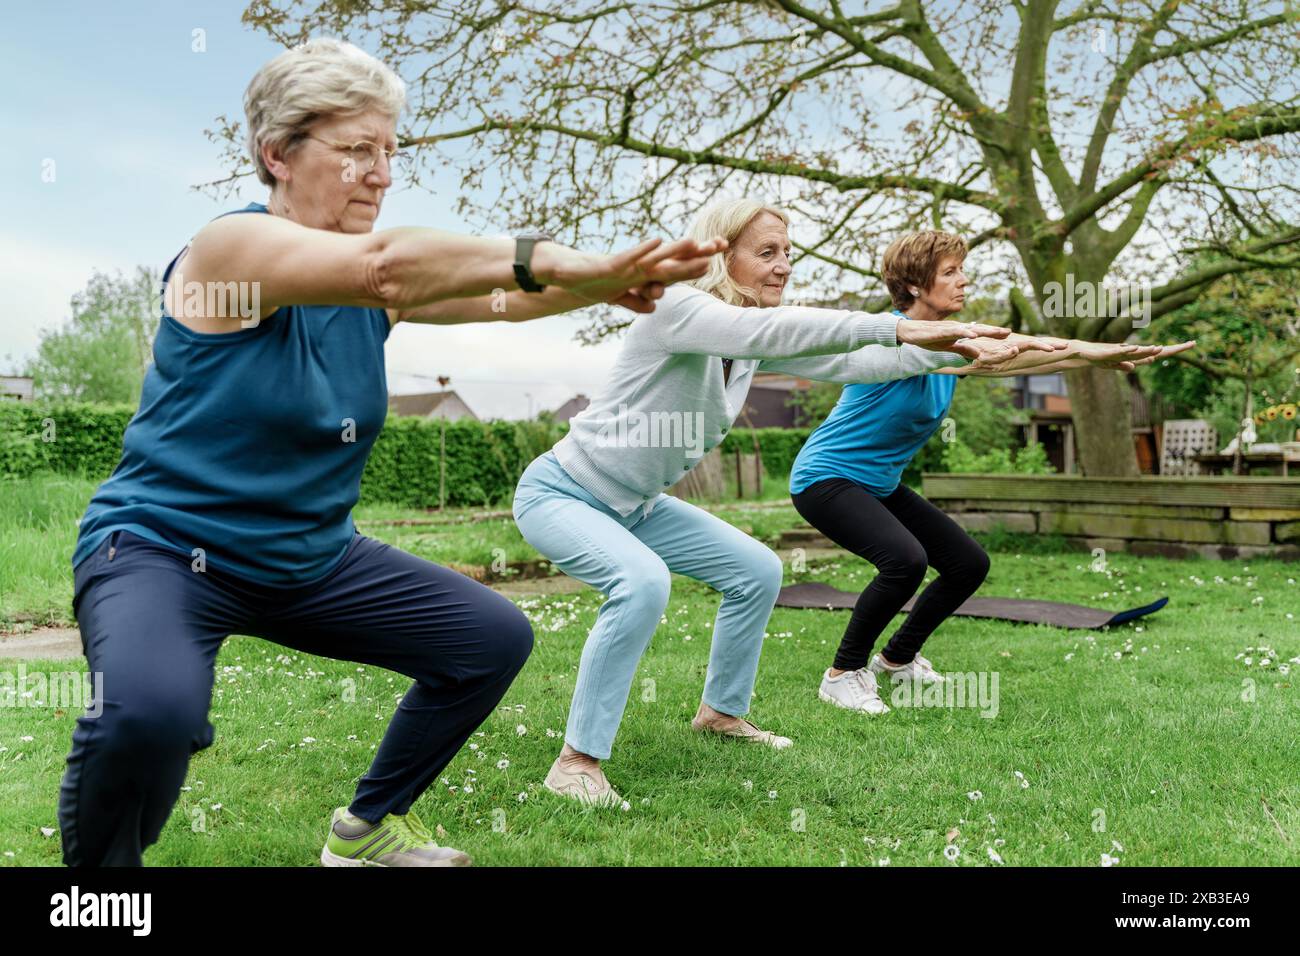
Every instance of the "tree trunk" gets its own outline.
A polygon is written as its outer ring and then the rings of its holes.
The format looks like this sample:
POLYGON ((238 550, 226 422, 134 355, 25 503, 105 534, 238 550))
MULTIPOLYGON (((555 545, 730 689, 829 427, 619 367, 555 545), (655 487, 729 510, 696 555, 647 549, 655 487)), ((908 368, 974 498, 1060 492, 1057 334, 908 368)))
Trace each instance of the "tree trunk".
POLYGON ((1080 468, 1085 476, 1135 477, 1139 475, 1132 434, 1129 387, 1124 376, 1116 371, 1091 368, 1068 369, 1064 373, 1071 402, 1073 422, 1078 446, 1080 468))

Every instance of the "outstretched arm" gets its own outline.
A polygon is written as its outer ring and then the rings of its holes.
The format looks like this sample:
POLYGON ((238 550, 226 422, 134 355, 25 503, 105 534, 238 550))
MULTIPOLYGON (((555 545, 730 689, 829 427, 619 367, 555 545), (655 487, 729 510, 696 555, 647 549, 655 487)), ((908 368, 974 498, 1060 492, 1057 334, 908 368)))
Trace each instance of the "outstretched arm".
MULTIPOLYGON (((479 296, 443 300, 402 312, 397 320, 424 324, 443 325, 498 321, 523 322, 538 318, 572 311, 592 305, 591 301, 558 286, 549 286, 541 293, 530 293, 517 289, 479 296)), ((607 301, 639 313, 653 312, 656 301, 663 296, 664 284, 656 281, 607 301)))
POLYGON ((1054 352, 1024 352, 1007 361, 978 368, 941 369, 936 371, 948 374, 977 375, 983 377, 1007 377, 1021 375, 1048 374, 1069 369, 1090 366, 1125 371, 1186 351, 1196 344, 1194 340, 1170 346, 1088 342, 1079 340, 1048 339, 1049 341, 1064 342, 1066 347, 1054 352))
MULTIPOLYGON (((514 240, 461 235, 436 229, 403 227, 356 235, 311 228, 273 215, 234 215, 221 217, 204 227, 194 238, 186 255, 186 277, 194 281, 255 282, 263 309, 269 311, 279 306, 313 302, 386 309, 392 322, 426 305, 450 298, 490 296, 495 289, 513 289, 514 240)), ((702 243, 687 239, 665 244, 654 238, 615 255, 585 253, 550 241, 537 244, 533 256, 533 271, 540 283, 565 289, 585 304, 616 301, 640 311, 654 311, 645 294, 651 287, 702 276, 711 258, 728 246, 718 237, 702 243)))
POLYGON ((1009 330, 980 324, 949 321, 926 322, 900 318, 894 315, 791 305, 764 307, 732 305, 704 291, 681 285, 673 290, 672 306, 648 326, 665 351, 675 354, 695 354, 747 359, 782 359, 850 352, 872 344, 891 347, 910 343, 927 350, 963 352, 963 341, 971 337, 1004 338, 1009 330))
POLYGON ((667 283, 691 277, 710 250, 726 245, 720 238, 704 244, 682 239, 664 246, 655 239, 616 256, 600 256, 581 253, 550 243, 540 244, 534 251, 534 272, 541 278, 549 273, 551 284, 541 293, 529 293, 513 288, 514 282, 485 295, 446 299, 405 310, 389 310, 390 322, 407 321, 429 324, 454 324, 497 321, 520 322, 603 303, 617 304, 639 313, 652 313, 667 283), (576 282, 571 273, 586 268, 597 278, 576 282), (561 287, 570 282, 571 288, 561 287))
POLYGON ((868 345, 854 351, 830 355, 765 359, 759 364, 759 370, 779 372, 817 381, 850 384, 867 384, 906 378, 944 369, 964 368, 971 360, 955 353, 928 351, 908 343, 896 348, 877 345, 868 345))
MULTIPOLYGON (((976 372, 1000 366, 1024 353, 1059 355, 1066 340, 1048 340, 1025 336, 1014 336, 1018 341, 977 336, 955 340, 948 347, 949 351, 937 351, 906 343, 895 349, 883 349, 879 346, 870 345, 848 353, 823 356, 775 359, 763 359, 760 369, 781 372, 819 381, 866 384, 911 377, 932 372, 956 373, 969 371, 976 372)), ((926 332, 933 333, 937 324, 933 322, 912 322, 926 332)))

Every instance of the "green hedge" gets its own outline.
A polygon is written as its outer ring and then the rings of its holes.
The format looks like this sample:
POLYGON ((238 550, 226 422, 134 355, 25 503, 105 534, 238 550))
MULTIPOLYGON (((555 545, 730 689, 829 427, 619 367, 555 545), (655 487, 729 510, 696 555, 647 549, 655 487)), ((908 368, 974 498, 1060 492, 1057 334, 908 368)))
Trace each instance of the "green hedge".
MULTIPOLYGON (((0 477, 23 477, 42 471, 81 474, 99 482, 109 477, 121 457, 122 435, 135 410, 129 406, 8 401, 0 403, 0 477)), ((567 430, 567 425, 541 422, 489 422, 465 421, 446 424, 446 501, 451 506, 509 502, 520 474, 531 460, 552 446, 567 430)), ((362 502, 388 501, 418 507, 436 506, 439 498, 439 422, 404 416, 390 416, 376 442, 361 481, 362 502)))
POLYGON ((102 405, 87 403, 61 403, 0 401, 0 477, 20 477, 45 470, 67 473, 78 473, 97 480, 105 479, 116 466, 121 456, 122 433, 135 411, 130 405, 102 405))
MULTIPOLYGON (((3 400, 0 404, 0 477, 21 477, 45 470, 78 474, 102 482, 120 460, 122 434, 134 411, 131 407, 76 403, 22 403, 3 400)), ((446 425, 446 502, 452 506, 500 505, 509 502, 520 474, 531 460, 548 449, 567 431, 567 425, 549 422, 461 421, 446 425)), ((372 450, 361 482, 361 502, 389 502, 415 507, 436 507, 439 497, 439 421, 390 415, 372 450)), ((796 455, 813 430, 808 428, 740 428, 729 433, 721 446, 724 453, 751 453, 757 438, 766 474, 779 480, 789 476, 796 455)), ((963 470, 943 460, 927 470, 963 470)))
MULTIPOLYGON (((82 403, 0 402, 0 476, 25 476, 43 470, 83 474, 98 481, 108 477, 120 458, 123 432, 135 410, 130 407, 82 403)), ((549 448, 567 431, 567 425, 544 422, 448 422, 446 429, 446 499, 449 506, 497 504, 509 501, 520 474, 532 459, 549 448)), ((361 481, 362 502, 386 501, 418 507, 437 505, 439 489, 439 422, 413 417, 390 415, 374 446, 361 481)), ((762 450, 765 472, 778 479, 788 474, 798 451, 811 429, 741 429, 733 430, 722 443, 723 452, 752 452, 755 436, 762 450)))
MULTIPOLYGON (((508 503, 524 467, 558 440, 568 426, 542 422, 460 421, 446 424, 446 504, 466 506, 508 503)), ((420 418, 390 416, 374 445, 361 482, 361 502, 385 501, 416 507, 436 506, 439 500, 439 473, 440 423, 420 418)))

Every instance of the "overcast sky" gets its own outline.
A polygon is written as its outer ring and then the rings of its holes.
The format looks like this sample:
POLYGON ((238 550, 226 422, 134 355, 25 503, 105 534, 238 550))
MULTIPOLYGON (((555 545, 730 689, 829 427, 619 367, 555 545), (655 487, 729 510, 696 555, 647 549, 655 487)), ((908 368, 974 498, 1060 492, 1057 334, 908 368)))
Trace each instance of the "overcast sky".
MULTIPOLYGON (((202 135, 219 114, 243 118, 242 95, 255 71, 281 48, 239 22, 245 4, 234 0, 95 2, 45 1, 8 7, 0 37, 0 80, 6 93, 0 163, 4 215, 0 222, 0 262, 6 299, 0 324, 0 375, 14 372, 35 353, 40 330, 59 326, 70 316, 69 298, 84 287, 95 269, 131 274, 139 264, 161 270, 201 226, 219 213, 268 198, 260 182, 245 186, 238 197, 218 202, 190 187, 222 176, 217 147, 202 135), (192 52, 194 29, 205 30, 206 52, 192 52), (54 161, 54 182, 41 180, 47 159, 54 161)), ((387 359, 391 392, 419 391, 439 374, 451 374, 454 387, 480 417, 523 417, 532 411, 557 407, 578 391, 594 392, 613 362, 618 343, 585 348, 572 340, 583 319, 561 316, 520 324, 497 323, 443 327, 399 325, 388 340, 387 359)), ((430 191, 390 189, 377 227, 424 225, 470 232, 453 210, 460 179, 450 170, 425 180, 430 191)))
MULTIPOLYGON (((242 93, 257 68, 281 51, 278 45, 239 23, 245 0, 125 0, 111 4, 81 0, 44 0, 8 8, 0 39, 0 76, 5 94, 0 161, 0 274, 7 297, 0 322, 0 375, 16 372, 35 352, 41 330, 59 327, 70 315, 69 302, 97 270, 130 274, 141 264, 160 271, 200 227, 220 213, 269 198, 264 186, 246 179, 239 195, 219 201, 191 187, 224 176, 217 147, 202 134, 220 114, 243 120, 242 93), (204 51, 193 50, 195 30, 203 30, 204 51), (54 180, 42 179, 53 162, 54 180)), ((596 391, 614 362, 619 340, 592 347, 578 345, 573 336, 587 321, 578 313, 519 324, 495 323, 440 327, 403 324, 393 331, 386 348, 390 390, 396 394, 437 388, 435 377, 444 374, 479 417, 521 417, 560 405, 575 393, 596 391)), ((390 188, 377 227, 424 225, 460 231, 475 231, 453 211, 463 187, 454 168, 441 166, 424 176, 426 189, 390 188)), ((878 89, 882 112, 903 111, 878 118, 881 136, 892 137, 910 107, 895 85, 878 89)), ((986 248, 966 264, 978 291, 982 274, 997 274, 999 257, 986 248)), ((1168 274, 1176 264, 1160 241, 1154 272, 1168 274)), ((499 195, 504 187, 490 170, 483 178, 482 195, 499 195)), ((1150 221, 1139 232, 1134 249, 1155 238, 1150 221)), ((791 234, 807 241, 796 218, 791 234)), ((1081 137, 1086 129, 1060 132, 1081 137)))

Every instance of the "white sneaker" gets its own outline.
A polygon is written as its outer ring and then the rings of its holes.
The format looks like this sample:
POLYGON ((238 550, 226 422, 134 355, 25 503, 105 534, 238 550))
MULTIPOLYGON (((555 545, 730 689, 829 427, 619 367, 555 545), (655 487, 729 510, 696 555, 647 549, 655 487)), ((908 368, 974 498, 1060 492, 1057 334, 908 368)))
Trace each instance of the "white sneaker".
POLYGON ((887 714, 890 709, 879 696, 875 675, 866 668, 844 672, 837 677, 831 677, 829 668, 825 673, 818 694, 819 699, 841 707, 875 715, 887 714))
POLYGON ((945 683, 945 678, 934 669, 929 661, 918 653, 909 664, 897 666, 887 664, 880 654, 875 654, 869 664, 868 669, 875 674, 886 676, 894 683, 905 681, 918 681, 924 684, 945 683))

